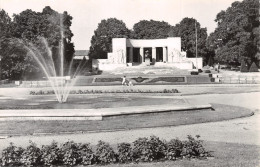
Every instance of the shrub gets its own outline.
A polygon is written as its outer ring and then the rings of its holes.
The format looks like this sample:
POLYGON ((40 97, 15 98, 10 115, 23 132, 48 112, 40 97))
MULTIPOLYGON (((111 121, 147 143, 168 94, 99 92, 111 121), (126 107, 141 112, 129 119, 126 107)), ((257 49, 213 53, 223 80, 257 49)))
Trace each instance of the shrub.
POLYGON ((148 138, 140 138, 135 141, 134 140, 133 156, 136 162, 141 161, 146 162, 160 159, 165 156, 164 155, 165 145, 158 137, 152 136, 151 136, 149 141, 148 138))
POLYGON ((77 94, 83 94, 84 92, 82 90, 78 90, 77 94))
POLYGON ((44 93, 45 92, 41 90, 36 93, 38 95, 43 95, 44 93))
POLYGON ((169 93, 169 90, 165 89, 164 88, 163 93, 169 93))
POLYGON ((81 164, 86 165, 91 165, 95 163, 96 161, 96 157, 90 146, 89 142, 88 144, 83 144, 79 146, 79 151, 81 158, 81 164))
POLYGON ((98 142, 96 150, 96 154, 94 154, 89 144, 85 144, 75 143, 73 141, 69 141, 65 143, 59 148, 56 142, 52 142, 52 144, 44 146, 40 149, 36 146, 36 144, 30 141, 30 144, 25 150, 19 147, 18 148, 11 143, 7 148, 3 150, 2 155, 0 162, 2 166, 40 166, 44 165, 51 166, 56 165, 71 166, 79 164, 86 165, 91 165, 97 163, 105 164, 112 163, 116 162, 117 160, 122 163, 126 163, 134 161, 136 162, 143 161, 145 162, 157 160, 175 160, 181 158, 204 158, 212 156, 204 149, 202 140, 198 140, 199 136, 197 134, 196 139, 189 135, 187 141, 181 141, 178 139, 173 139, 166 143, 155 136, 151 136, 150 139, 146 138, 139 138, 133 143, 134 145, 133 150, 130 143, 121 143, 117 145, 118 151, 118 155, 116 155, 114 151, 110 145, 102 141, 98 142))
POLYGON ((241 62, 240 72, 248 72, 248 67, 247 63, 243 60, 241 62))
POLYGON ((258 68, 255 62, 253 62, 250 67, 249 70, 249 72, 258 72, 258 68))
POLYGON ((196 71, 191 71, 191 75, 197 75, 200 74, 196 71))
POLYGON ((45 93, 48 94, 55 94, 54 90, 49 90, 45 93))
POLYGON ((63 164, 68 165, 75 165, 79 163, 81 159, 81 157, 79 153, 79 145, 81 144, 78 144, 73 141, 69 141, 65 143, 61 146, 61 148, 60 149, 62 153, 62 158, 63 164))
POLYGON ((30 93, 28 94, 32 95, 36 95, 36 92, 34 91, 30 91, 30 93))
POLYGON ((183 145, 182 141, 181 141, 178 139, 174 139, 170 140, 167 144, 167 149, 165 154, 167 159, 170 160, 176 160, 176 159, 181 157, 182 149, 183 149, 183 145))
POLYGON ((13 143, 10 143, 10 145, 2 151, 2 155, 1 162, 2 160, 1 164, 4 166, 17 166, 21 164, 21 157, 24 150, 23 148, 14 146, 13 143))
POLYGON ((102 164, 106 164, 114 162, 116 162, 116 155, 113 149, 109 144, 102 141, 99 141, 97 145, 96 151, 97 161, 102 164))
POLYGON ((52 145, 43 145, 41 150, 42 154, 41 160, 44 164, 45 165, 51 166, 52 165, 58 164, 62 162, 62 158, 61 151, 58 146, 57 142, 54 141, 50 144, 52 145))
POLYGON ((120 145, 119 143, 117 147, 118 151, 118 158, 119 162, 124 163, 131 162, 133 159, 133 154, 131 146, 131 144, 127 143, 120 143, 120 145))
POLYGON ((136 161, 145 161, 143 162, 152 161, 154 159, 151 147, 150 147, 148 138, 138 138, 138 139, 134 141, 133 156, 133 157, 135 160, 136 161))
MULTIPOLYGON (((209 156, 209 153, 205 151, 205 149, 202 144, 204 142, 201 140, 197 140, 191 136, 189 134, 188 136, 188 141, 184 141, 183 143, 182 156, 188 158, 202 157, 206 157, 209 156)), ((201 136, 197 135, 196 137, 197 139, 201 136)))
POLYGON ((172 93, 178 93, 180 92, 176 89, 172 89, 172 93))
POLYGON ((21 163, 25 165, 26 166, 38 166, 42 164, 41 157, 41 151, 34 142, 30 141, 29 140, 30 144, 23 152, 21 158, 21 163))
POLYGON ((154 159, 157 160, 161 159, 165 157, 166 143, 167 142, 164 142, 159 139, 159 137, 153 136, 151 136, 149 142, 150 145, 152 149, 153 153, 154 159))
MULTIPOLYGON (((178 93, 178 90, 176 89, 164 89, 160 91, 144 90, 138 90, 140 89, 136 90, 130 89, 131 90, 125 89, 127 90, 114 90, 108 91, 104 90, 106 91, 98 90, 72 90, 71 89, 70 94, 86 94, 93 93, 91 94, 100 93, 178 93)), ((54 94, 54 92, 53 90, 47 91, 43 92, 45 91, 40 90, 36 92, 34 91, 30 91, 30 95, 39 95, 54 94)))

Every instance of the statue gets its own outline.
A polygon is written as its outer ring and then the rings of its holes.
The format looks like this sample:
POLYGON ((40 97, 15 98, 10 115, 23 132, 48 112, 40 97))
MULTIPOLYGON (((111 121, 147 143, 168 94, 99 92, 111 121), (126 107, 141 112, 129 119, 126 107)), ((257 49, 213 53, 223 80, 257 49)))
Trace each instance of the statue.
POLYGON ((145 63, 148 65, 150 65, 151 61, 151 55, 150 55, 148 50, 146 50, 145 53, 145 63))
POLYGON ((183 60, 183 56, 180 51, 179 51, 175 49, 173 49, 171 53, 172 61, 173 62, 182 62, 183 60))

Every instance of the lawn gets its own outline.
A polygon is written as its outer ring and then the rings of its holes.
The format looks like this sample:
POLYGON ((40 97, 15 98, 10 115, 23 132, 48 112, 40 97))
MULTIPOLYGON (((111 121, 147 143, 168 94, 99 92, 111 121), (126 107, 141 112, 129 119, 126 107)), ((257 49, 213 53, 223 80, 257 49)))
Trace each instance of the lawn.
POLYGON ((0 100, 0 109, 18 109, 16 110, 23 109, 81 109, 104 108, 116 108, 120 107, 139 106, 159 105, 168 104, 174 105, 185 104, 185 100, 182 99, 164 98, 155 97, 151 98, 150 97, 133 95, 129 96, 119 95, 107 94, 105 95, 90 95, 92 96, 84 95, 71 95, 66 103, 61 103, 63 104, 58 103, 54 95, 50 96, 51 95, 42 95, 28 96, 25 98, 9 98, 0 100))
POLYGON ((227 120, 251 115, 252 111, 248 109, 234 106, 216 104, 212 104, 215 110, 206 109, 204 110, 173 111, 171 112, 155 113, 128 115, 114 116, 106 117, 101 121, 0 121, 0 135, 27 135, 43 133, 68 133, 95 131, 110 131, 126 129, 132 129, 152 127, 176 126, 181 125, 201 123, 206 122, 210 122, 227 120))

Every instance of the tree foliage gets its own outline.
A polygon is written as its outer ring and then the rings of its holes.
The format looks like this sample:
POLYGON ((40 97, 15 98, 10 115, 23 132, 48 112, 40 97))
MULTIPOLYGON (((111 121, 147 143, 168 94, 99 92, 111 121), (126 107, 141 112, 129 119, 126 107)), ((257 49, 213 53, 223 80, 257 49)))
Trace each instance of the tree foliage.
MULTIPOLYGON (((49 7, 45 7, 42 12, 36 12, 29 9, 23 11, 19 14, 15 14, 12 22, 11 23, 11 32, 9 32, 10 36, 8 37, 4 37, 3 41, 7 41, 5 42, 6 47, 1 50, 3 54, 3 61, 10 63, 3 67, 4 73, 9 73, 15 69, 19 74, 24 73, 39 72, 39 65, 33 61, 30 53, 26 47, 34 45, 40 52, 47 52, 43 48, 47 46, 51 50, 53 59, 55 63, 55 67, 58 68, 60 65, 60 61, 59 57, 60 53, 59 50, 61 47, 61 41, 63 41, 65 62, 67 67, 72 59, 74 52, 74 45, 71 41, 73 34, 70 29, 72 18, 66 11, 61 14, 53 10, 49 7), (18 70, 16 60, 19 56, 19 62, 20 66, 18 70), (47 44, 43 44, 41 40, 43 38, 47 40, 47 44)), ((9 78, 14 79, 12 74, 4 75, 9 78)))
POLYGON ((171 37, 181 37, 181 48, 182 50, 187 52, 187 57, 196 57, 196 36, 195 32, 196 32, 195 28, 195 24, 196 24, 197 32, 197 47, 198 57, 205 57, 207 52, 206 48, 207 30, 206 28, 201 28, 200 24, 196 19, 192 18, 187 18, 187 17, 183 19, 182 20, 182 21, 171 28, 171 32, 170 30, 169 35, 171 37))
POLYGON ((3 10, 0 10, 0 38, 8 37, 10 35, 11 25, 11 19, 7 13, 3 10))
POLYGON ((91 39, 91 45, 89 50, 89 54, 90 58, 105 58, 107 57, 107 53, 112 51, 112 38, 128 38, 129 36, 129 31, 126 26, 124 22, 115 18, 110 18, 106 20, 102 20, 98 25, 98 27, 94 32, 94 34, 91 39))
POLYGON ((130 37, 134 39, 154 39, 167 38, 171 27, 167 22, 162 21, 158 21, 150 20, 151 21, 146 20, 142 20, 133 25, 133 30, 131 33, 130 37))
POLYGON ((235 63, 241 63, 242 59, 251 62, 256 60, 256 56, 259 51, 259 11, 258 13, 259 5, 259 0, 244 0, 241 2, 235 1, 229 8, 218 13, 215 20, 217 23, 217 27, 214 32, 210 34, 209 38, 207 42, 207 46, 213 49, 217 49, 216 52, 215 59, 220 62, 235 63))
POLYGON ((3 10, 0 10, 0 56, 1 60, 0 69, 1 74, 0 79, 4 78, 5 77, 1 77, 6 75, 6 70, 1 66, 6 66, 9 61, 8 59, 5 63, 5 61, 7 59, 4 58, 9 45, 8 46, 9 41, 8 38, 10 38, 11 32, 10 30, 12 29, 11 26, 11 19, 7 13, 3 10))

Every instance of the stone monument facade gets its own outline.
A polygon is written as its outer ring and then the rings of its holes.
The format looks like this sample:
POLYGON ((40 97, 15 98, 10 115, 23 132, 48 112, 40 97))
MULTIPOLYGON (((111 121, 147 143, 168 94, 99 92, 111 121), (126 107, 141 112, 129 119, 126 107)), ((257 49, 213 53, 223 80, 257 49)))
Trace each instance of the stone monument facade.
POLYGON ((176 67, 182 69, 192 69, 197 63, 198 68, 202 68, 202 58, 187 58, 186 53, 181 51, 181 37, 170 37, 165 39, 138 39, 116 38, 112 38, 112 52, 108 54, 107 59, 99 59, 93 60, 93 67, 102 70, 112 70, 117 67, 123 67, 137 65, 144 65, 167 66, 171 66, 176 67), (149 54, 150 62, 148 62, 148 57, 146 57, 146 54, 149 54))

